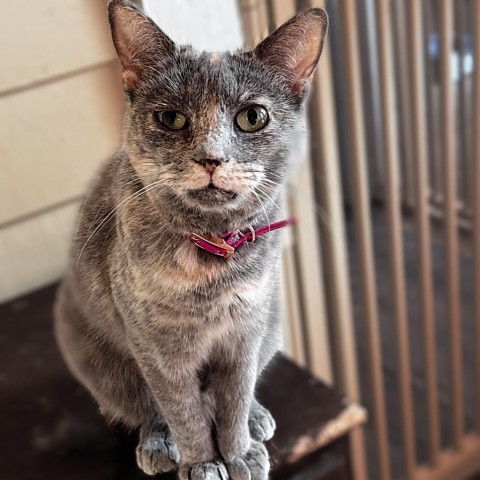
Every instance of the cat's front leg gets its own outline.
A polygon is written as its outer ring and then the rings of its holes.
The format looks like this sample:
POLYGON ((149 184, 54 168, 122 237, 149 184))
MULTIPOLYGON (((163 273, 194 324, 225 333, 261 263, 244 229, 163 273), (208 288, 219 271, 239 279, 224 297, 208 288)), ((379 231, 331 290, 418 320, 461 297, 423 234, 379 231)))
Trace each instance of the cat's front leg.
POLYGON ((263 444, 250 438, 249 421, 250 409, 254 400, 254 390, 256 381, 257 363, 257 357, 254 346, 250 344, 249 352, 241 352, 237 348, 234 355, 228 355, 217 365, 212 373, 210 385, 211 390, 210 394, 214 396, 216 405, 215 418, 219 450, 224 460, 232 480, 264 480, 268 479, 269 463, 268 454, 263 444))
MULTIPOLYGON (((224 464, 219 461, 213 443, 211 432, 212 421, 202 402, 199 380, 195 370, 190 368, 182 368, 174 361, 163 362, 144 355, 138 355, 139 361, 142 372, 175 441, 180 454, 179 475, 181 480, 227 480, 228 475, 224 464), (171 369, 165 365, 172 365, 171 369)), ((150 474, 161 472, 145 471, 150 474)), ((150 460, 149 465, 153 464, 150 460)))

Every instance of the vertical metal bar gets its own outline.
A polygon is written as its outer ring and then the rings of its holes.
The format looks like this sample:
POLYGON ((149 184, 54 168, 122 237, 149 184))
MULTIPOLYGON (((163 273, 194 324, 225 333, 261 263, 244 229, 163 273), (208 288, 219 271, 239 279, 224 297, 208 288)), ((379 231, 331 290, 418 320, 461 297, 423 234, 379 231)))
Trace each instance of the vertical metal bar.
POLYGON ((445 223, 447 307, 449 326, 451 365, 452 413, 453 425, 453 445, 456 449, 460 449, 462 442, 464 430, 463 389, 462 375, 460 306, 459 291, 458 236, 457 216, 456 211, 457 196, 456 179, 455 124, 452 72, 453 13, 452 0, 440 0, 440 40, 441 48, 440 67, 441 89, 441 137, 444 173, 444 191, 445 203, 444 207, 445 223))
POLYGON ((318 235, 314 204, 314 197, 309 157, 303 159, 303 164, 291 182, 294 191, 302 192, 302 196, 296 196, 291 199, 292 211, 297 220, 298 226, 295 230, 296 258, 306 334, 304 339, 306 347, 309 368, 313 374, 329 384, 333 384, 333 377, 331 364, 330 345, 326 311, 325 291, 322 274, 322 260, 320 254, 320 240, 318 235))
POLYGON ((349 158, 352 165, 353 174, 352 185, 354 200, 353 205, 355 217, 356 235, 363 291, 362 299, 367 335, 368 362, 371 385, 372 405, 371 413, 374 427, 376 447, 376 457, 379 479, 390 480, 389 453, 386 419, 386 415, 378 323, 378 313, 376 301, 376 291, 372 241, 371 237, 372 231, 371 225, 369 189, 368 185, 364 127, 364 120, 362 116, 361 86, 358 47, 358 41, 355 0, 341 0, 340 7, 341 27, 343 38, 343 49, 346 77, 345 92, 347 99, 347 119, 349 136, 349 158))
MULTIPOLYGON (((424 52, 426 60, 424 68, 424 72, 427 84, 427 89, 425 92, 427 101, 426 106, 429 127, 426 132, 428 140, 428 147, 427 164, 429 171, 429 180, 432 198, 436 203, 442 203, 442 176, 440 170, 439 159, 438 136, 438 96, 437 79, 435 67, 435 60, 430 53, 430 40, 435 31, 434 11, 432 5, 432 0, 424 0, 424 21, 425 35, 424 42, 418 46, 424 52)), ((422 3, 417 1, 419 9, 422 3)))
POLYGON ((458 45, 458 69, 459 75, 457 100, 458 98, 458 132, 459 136, 458 147, 460 174, 460 180, 463 187, 459 193, 467 206, 471 206, 469 165, 470 160, 468 144, 467 115, 466 100, 467 102, 466 81, 463 67, 466 53, 465 46, 466 25, 465 12, 465 4, 464 0, 456 1, 455 23, 456 33, 456 37, 458 45))
MULTIPOLYGON (((480 345, 480 239, 480 134, 479 136, 480 128, 480 2, 477 0, 473 4, 473 43, 474 65, 473 90, 474 96, 474 107, 473 111, 474 115, 474 174, 471 179, 472 183, 472 192, 474 192, 474 203, 473 207, 474 221, 474 285, 475 319, 476 333, 475 331, 476 345, 480 345)), ((476 392, 475 427, 476 433, 480 435, 480 348, 476 348, 475 369, 475 394, 476 392)))
POLYGON ((413 208, 415 204, 413 151, 412 144, 411 119, 411 99, 410 88, 408 80, 408 54, 406 43, 404 40, 406 35, 406 12, 404 0, 396 0, 392 3, 395 38, 395 47, 396 69, 395 76, 398 80, 397 85, 399 97, 398 108, 401 136, 400 140, 402 161, 399 165, 402 167, 401 176, 401 183, 404 205, 413 208))
POLYGON ((383 201, 384 169, 382 158, 382 138, 380 132, 381 119, 380 102, 378 94, 379 88, 379 80, 377 47, 378 39, 376 29, 371 27, 375 21, 375 11, 374 0, 361 0, 359 9, 357 13, 358 37, 358 48, 362 79, 365 79, 362 90, 362 103, 364 115, 370 121, 365 125, 366 151, 368 160, 370 195, 372 199, 383 201))
POLYGON ((429 435, 429 462, 432 466, 437 463, 440 446, 436 359, 433 303, 433 295, 430 230, 428 202, 428 181, 425 110, 424 74, 421 3, 417 0, 410 0, 407 8, 408 12, 407 24, 409 30, 407 35, 410 65, 409 70, 410 86, 412 98, 412 126, 415 175, 417 258, 419 269, 419 280, 421 296, 421 309, 425 374, 427 413, 427 424, 429 435))
POLYGON ((283 254, 283 294, 286 299, 286 303, 284 311, 284 315, 288 315, 284 322, 288 327, 288 336, 290 348, 288 354, 300 365, 306 367, 307 365, 305 346, 303 341, 304 337, 303 324, 300 305, 299 304, 299 294, 297 286, 296 272, 294 263, 293 250, 293 242, 291 233, 283 254))
MULTIPOLYGON (((317 174, 317 199, 328 220, 328 224, 320 222, 322 237, 322 249, 325 271, 328 311, 330 330, 330 337, 333 344, 332 351, 335 374, 335 386, 340 393, 348 396, 355 401, 360 401, 360 394, 354 332, 347 251, 341 183, 335 103, 329 42, 327 40, 322 53, 322 58, 313 81, 310 114, 313 163, 317 174)), ((349 434, 350 459, 352 475, 355 480, 367 480, 367 471, 363 430, 357 429, 349 434)), ((301 2, 301 7, 325 7, 325 0, 308 0, 301 2)))
POLYGON ((405 282, 403 251, 403 235, 401 223, 400 198, 400 186, 398 170, 398 147, 396 117, 396 109, 393 80, 394 76, 392 50, 390 0, 376 0, 376 22, 378 41, 378 55, 379 61, 382 125, 385 171, 385 191, 388 225, 388 231, 390 250, 391 276, 393 291, 394 317, 397 340, 397 363, 399 383, 401 427, 402 433, 402 443, 404 459, 404 477, 408 480, 413 480, 416 462, 415 455, 415 442, 410 370, 405 282))

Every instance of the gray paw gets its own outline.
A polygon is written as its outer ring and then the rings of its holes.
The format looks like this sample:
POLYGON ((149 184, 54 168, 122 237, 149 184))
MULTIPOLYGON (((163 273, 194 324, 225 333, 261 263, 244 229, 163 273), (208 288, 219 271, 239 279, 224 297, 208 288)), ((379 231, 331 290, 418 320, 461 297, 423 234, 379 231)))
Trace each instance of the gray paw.
POLYGON ((227 466, 231 480, 267 480, 270 466, 267 450, 261 442, 252 441, 250 449, 243 457, 236 457, 231 461, 227 463, 227 466))
MULTIPOLYGON (((218 462, 210 462, 200 463, 195 465, 191 468, 187 477, 190 480, 228 480, 228 474, 225 466, 222 462, 216 461, 218 462)), ((180 478, 185 478, 181 471, 180 478)))
POLYGON ((276 426, 275 421, 268 410, 256 402, 252 406, 250 411, 248 423, 251 437, 255 440, 260 441, 266 441, 272 439, 276 426))
POLYGON ((137 465, 148 475, 154 475, 158 473, 163 473, 175 470, 180 459, 180 455, 177 446, 170 434, 166 425, 159 425, 147 433, 141 435, 141 439, 136 451, 137 465))

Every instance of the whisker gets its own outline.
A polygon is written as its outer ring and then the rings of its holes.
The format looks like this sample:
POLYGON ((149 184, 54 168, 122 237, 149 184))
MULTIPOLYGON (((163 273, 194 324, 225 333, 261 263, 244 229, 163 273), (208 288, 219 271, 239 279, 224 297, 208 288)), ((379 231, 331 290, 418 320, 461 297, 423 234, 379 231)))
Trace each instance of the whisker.
MULTIPOLYGON (((87 234, 90 233, 91 230, 104 206, 108 203, 105 200, 99 208, 93 220, 91 221, 87 234)), ((141 180, 137 176, 136 178, 128 182, 120 187, 118 188, 122 189, 130 184, 141 180)), ((152 174, 154 173, 145 175, 150 176, 158 176, 158 173, 152 174)))
POLYGON ((279 205, 278 205, 276 201, 273 200, 263 188, 260 187, 262 186, 257 186, 257 188, 260 194, 264 194, 268 200, 270 200, 280 211, 281 209, 279 205))
POLYGON ((77 262, 76 267, 77 269, 82 255, 87 245, 92 238, 113 215, 118 208, 127 202, 133 199, 138 197, 152 189, 156 186, 162 183, 162 179, 158 181, 144 187, 138 191, 133 194, 129 196, 125 199, 112 210, 100 223, 90 235, 87 239, 81 250, 77 262))
POLYGON ((266 187, 268 187, 270 188, 272 192, 276 189, 278 189, 281 185, 282 184, 278 184, 268 179, 262 179, 262 180, 261 184, 266 187))
POLYGON ((267 212, 262 201, 255 191, 252 190, 252 193, 255 195, 259 202, 261 207, 262 208, 267 221, 267 224, 270 225, 271 223, 268 216, 267 212))

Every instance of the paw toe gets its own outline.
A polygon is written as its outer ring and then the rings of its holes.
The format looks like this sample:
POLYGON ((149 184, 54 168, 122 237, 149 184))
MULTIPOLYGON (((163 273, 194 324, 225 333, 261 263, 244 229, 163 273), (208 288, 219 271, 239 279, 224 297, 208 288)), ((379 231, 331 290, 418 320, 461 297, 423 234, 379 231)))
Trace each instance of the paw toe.
POLYGON ((249 420, 249 426, 250 434, 254 440, 261 441, 265 441, 270 440, 273 436, 276 426, 274 419, 271 415, 267 410, 262 408, 262 409, 251 413, 249 420))
POLYGON ((227 464, 231 480, 267 480, 270 466, 267 450, 262 443, 254 441, 253 440, 250 449, 245 456, 235 458, 227 464))
POLYGON ((228 472, 231 480, 251 480, 250 470, 244 459, 239 457, 236 457, 228 463, 228 472))
POLYGON ((208 462, 195 465, 191 468, 189 478, 192 480, 228 480, 228 474, 226 468, 224 464, 220 462, 208 462))
POLYGON ((158 473, 163 473, 175 470, 180 459, 179 452, 177 446, 167 431, 155 431, 146 437, 142 443, 138 445, 136 452, 137 464, 147 475, 154 475, 158 473))

